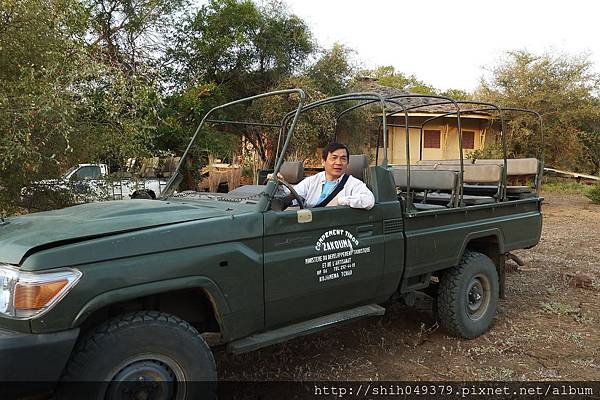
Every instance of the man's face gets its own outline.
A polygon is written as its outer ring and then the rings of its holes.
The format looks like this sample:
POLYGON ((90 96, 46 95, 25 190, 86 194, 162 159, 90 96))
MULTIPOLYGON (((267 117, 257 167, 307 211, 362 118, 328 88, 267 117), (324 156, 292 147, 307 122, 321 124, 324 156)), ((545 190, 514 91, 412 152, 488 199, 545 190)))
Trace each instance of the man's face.
POLYGON ((342 148, 328 153, 327 159, 323 161, 323 165, 325 170, 327 180, 335 180, 342 176, 346 172, 348 164, 348 159, 346 150, 342 148))

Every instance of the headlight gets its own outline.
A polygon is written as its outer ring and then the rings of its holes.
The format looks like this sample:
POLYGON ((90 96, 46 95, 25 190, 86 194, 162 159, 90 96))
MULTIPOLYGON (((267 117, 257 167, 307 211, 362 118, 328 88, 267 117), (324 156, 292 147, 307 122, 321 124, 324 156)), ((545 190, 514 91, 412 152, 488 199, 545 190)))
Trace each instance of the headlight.
POLYGON ((34 273, 21 271, 11 266, 0 264, 0 314, 13 319, 30 319, 41 315, 49 310, 71 290, 79 280, 82 274, 79 270, 67 268, 46 272, 34 273))

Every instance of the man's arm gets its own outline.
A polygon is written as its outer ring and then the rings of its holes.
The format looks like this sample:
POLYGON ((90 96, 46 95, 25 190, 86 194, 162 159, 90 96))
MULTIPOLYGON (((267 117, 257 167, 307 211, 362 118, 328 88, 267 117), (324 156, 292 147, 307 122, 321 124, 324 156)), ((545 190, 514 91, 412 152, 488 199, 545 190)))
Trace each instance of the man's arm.
POLYGON ((298 184, 294 185, 294 188, 298 194, 302 199, 306 200, 308 193, 310 182, 310 177, 306 177, 308 178, 305 178, 300 182, 298 184))
POLYGON ((373 193, 369 190, 365 183, 360 180, 352 189, 350 195, 345 195, 345 196, 340 193, 337 197, 338 203, 340 205, 346 205, 352 208, 370 209, 374 206, 375 200, 373 193))

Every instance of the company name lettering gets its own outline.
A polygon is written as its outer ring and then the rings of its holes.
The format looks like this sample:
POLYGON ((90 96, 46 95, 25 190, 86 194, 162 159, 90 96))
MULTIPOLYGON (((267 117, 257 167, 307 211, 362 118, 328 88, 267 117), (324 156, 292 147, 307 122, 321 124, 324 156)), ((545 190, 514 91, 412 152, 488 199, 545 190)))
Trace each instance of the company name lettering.
POLYGON ((334 229, 324 233, 319 239, 316 244, 314 248, 318 251, 322 251, 337 250, 344 248, 348 248, 352 249, 354 246, 358 246, 359 244, 358 240, 349 232, 344 230, 338 229, 334 229), (345 236, 345 239, 337 240, 329 242, 325 242, 325 240, 334 236, 345 236))

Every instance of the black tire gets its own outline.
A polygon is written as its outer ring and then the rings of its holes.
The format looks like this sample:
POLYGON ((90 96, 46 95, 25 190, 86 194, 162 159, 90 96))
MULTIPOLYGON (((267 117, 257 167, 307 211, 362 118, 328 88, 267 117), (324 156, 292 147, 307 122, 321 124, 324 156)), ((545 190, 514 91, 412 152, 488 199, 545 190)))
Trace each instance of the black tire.
POLYGON ((134 399, 138 398, 159 399, 183 399, 214 398, 217 380, 215 363, 211 350, 203 338, 191 325, 175 316, 155 311, 142 311, 123 315, 106 322, 84 336, 79 340, 63 375, 57 393, 58 398, 134 399))
POLYGON ((136 191, 131 195, 131 199, 156 199, 156 195, 153 190, 147 189, 144 189, 136 191))
POLYGON ((440 277, 440 282, 437 296, 435 300, 435 306, 438 320, 441 326, 454 335, 468 339, 472 339, 481 335, 489 329, 495 314, 499 295, 499 283, 498 274, 492 260, 484 254, 478 252, 466 251, 459 265, 445 271, 440 277))

